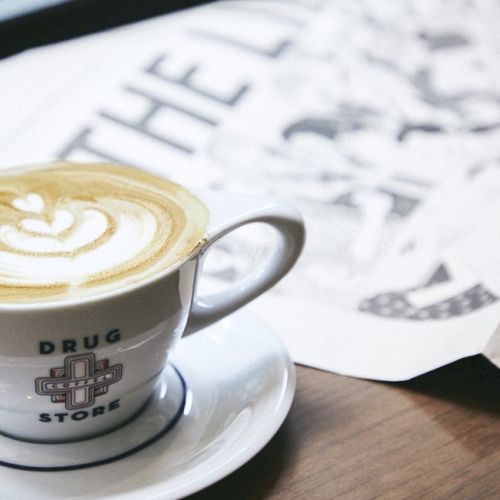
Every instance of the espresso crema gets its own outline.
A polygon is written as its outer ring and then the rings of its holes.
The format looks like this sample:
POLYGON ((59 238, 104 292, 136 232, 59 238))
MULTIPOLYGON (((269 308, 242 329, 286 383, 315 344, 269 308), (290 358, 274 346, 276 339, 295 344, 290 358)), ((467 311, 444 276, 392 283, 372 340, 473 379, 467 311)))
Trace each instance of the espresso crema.
POLYGON ((108 164, 83 164, 57 162, 49 164, 0 170, 0 302, 19 303, 67 300, 100 293, 139 281, 171 266, 191 253, 203 240, 208 220, 208 210, 200 200, 177 184, 133 168, 108 164))

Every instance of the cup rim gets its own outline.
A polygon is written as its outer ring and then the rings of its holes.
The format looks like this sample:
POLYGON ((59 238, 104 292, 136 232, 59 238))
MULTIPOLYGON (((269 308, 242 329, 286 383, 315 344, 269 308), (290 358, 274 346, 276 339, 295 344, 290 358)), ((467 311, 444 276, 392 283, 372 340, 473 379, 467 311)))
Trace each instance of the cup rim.
POLYGON ((77 308, 117 298, 121 296, 125 296, 156 283, 174 272, 188 261, 195 259, 202 250, 209 238, 206 233, 197 243, 193 249, 186 255, 169 266, 151 275, 139 280, 110 290, 87 295, 79 298, 43 301, 35 302, 0 302, 0 314, 4 312, 21 313, 27 313, 58 310, 65 310, 77 308))

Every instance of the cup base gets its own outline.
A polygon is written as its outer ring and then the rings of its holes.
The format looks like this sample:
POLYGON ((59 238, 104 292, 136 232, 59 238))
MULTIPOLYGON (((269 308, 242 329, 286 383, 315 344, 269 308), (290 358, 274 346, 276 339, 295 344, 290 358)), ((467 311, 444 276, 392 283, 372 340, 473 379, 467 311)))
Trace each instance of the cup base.
POLYGON ((168 433, 182 417, 188 398, 188 389, 182 374, 172 365, 168 365, 161 375, 155 391, 146 407, 137 417, 128 423, 106 434, 93 438, 80 441, 54 444, 37 443, 22 441, 0 434, 0 465, 24 470, 55 471, 72 470, 100 465, 121 459, 143 449, 168 433))

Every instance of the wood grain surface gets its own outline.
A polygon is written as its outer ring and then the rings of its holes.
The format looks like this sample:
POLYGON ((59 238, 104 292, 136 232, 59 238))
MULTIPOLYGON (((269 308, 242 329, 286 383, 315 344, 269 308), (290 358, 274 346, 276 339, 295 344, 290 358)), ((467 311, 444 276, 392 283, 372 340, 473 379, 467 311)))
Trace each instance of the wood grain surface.
POLYGON ((305 499, 432 498, 500 498, 500 371, 480 355, 451 364, 405 383, 379 383, 345 377, 304 367, 298 367, 298 384, 296 397, 290 413, 281 429, 271 441, 256 457, 233 474, 199 494, 192 496, 190 500, 221 499, 305 499))

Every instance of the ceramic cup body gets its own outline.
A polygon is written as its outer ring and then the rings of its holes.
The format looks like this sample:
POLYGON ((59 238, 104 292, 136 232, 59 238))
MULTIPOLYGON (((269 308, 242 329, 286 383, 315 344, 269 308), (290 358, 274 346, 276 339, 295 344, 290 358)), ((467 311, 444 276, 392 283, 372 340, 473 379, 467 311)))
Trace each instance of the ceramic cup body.
POLYGON ((172 267, 144 281, 107 293, 73 301, 41 304, 0 304, 0 432, 19 439, 51 443, 87 439, 109 431, 134 418, 146 404, 175 344, 183 335, 197 331, 239 308, 269 288, 293 266, 303 246, 304 228, 300 215, 290 206, 272 199, 206 192, 198 194, 210 210, 210 222, 206 237, 196 250, 172 267), (265 222, 276 229, 276 245, 268 258, 249 275, 223 292, 207 297, 199 297, 195 290, 205 256, 213 243, 232 230, 251 222, 265 222))
POLYGON ((179 268, 160 279, 118 295, 64 307, 41 308, 33 310, 2 311, 0 322, 3 340, 6 332, 11 332, 18 337, 3 350, 0 359, 1 386, 0 428, 3 433, 26 440, 51 442, 83 439, 115 428, 134 416, 145 405, 166 362, 169 353, 184 331, 193 293, 197 262, 196 256, 183 263, 179 268))

